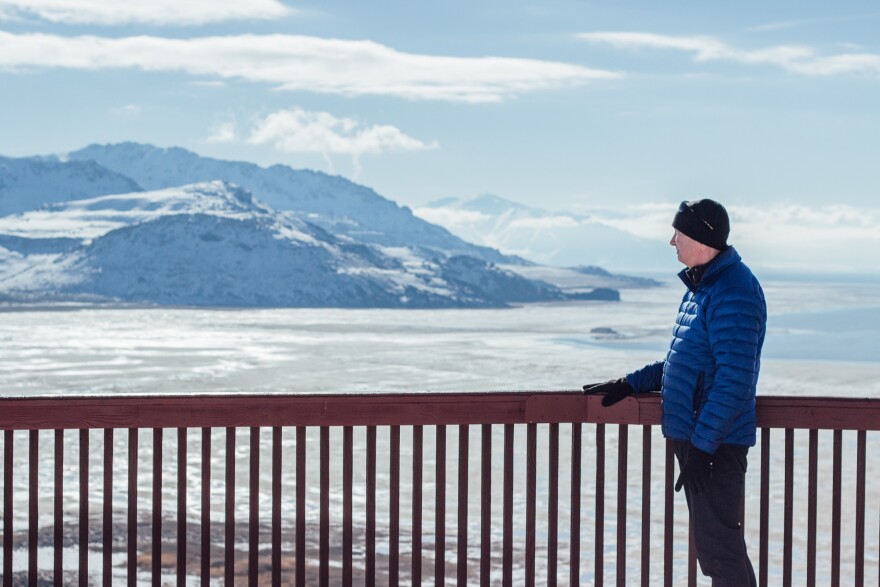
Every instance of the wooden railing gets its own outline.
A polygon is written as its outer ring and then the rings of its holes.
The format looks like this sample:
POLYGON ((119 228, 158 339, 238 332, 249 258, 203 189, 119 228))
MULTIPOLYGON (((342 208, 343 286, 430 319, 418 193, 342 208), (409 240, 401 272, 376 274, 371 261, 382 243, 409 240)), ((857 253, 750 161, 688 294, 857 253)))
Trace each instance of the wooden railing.
MULTIPOLYGON (((670 447, 659 435, 660 402, 656 394, 631 398, 605 409, 596 397, 570 392, 506 392, 502 393, 329 395, 243 395, 131 397, 0 398, 0 427, 3 433, 3 586, 49 580, 57 584, 135 584, 149 576, 153 585, 201 577, 201 583, 233 585, 238 575, 249 584, 481 584, 660 585, 697 585, 699 580, 683 502, 672 490, 676 468, 670 447), (641 426, 641 446, 630 447, 630 426, 641 426), (247 459, 247 484, 239 483, 240 459, 247 459), (248 443, 239 442, 238 428, 249 428, 248 443), (616 448, 616 472, 605 464, 616 448), (480 447, 471 446, 472 431, 479 430, 480 447), (457 521, 448 525, 447 505, 457 521), (658 444, 665 458, 652 458, 658 444), (246 508, 238 491, 246 487, 246 508)), ((864 585, 878 576, 878 532, 867 535, 866 519, 875 531, 880 501, 876 484, 880 437, 880 399, 760 397, 758 407, 759 445, 750 455, 760 471, 748 473, 743 518, 760 585, 864 585), (830 474, 819 470, 830 450, 830 474), (785 443, 770 444, 779 432, 785 443)))

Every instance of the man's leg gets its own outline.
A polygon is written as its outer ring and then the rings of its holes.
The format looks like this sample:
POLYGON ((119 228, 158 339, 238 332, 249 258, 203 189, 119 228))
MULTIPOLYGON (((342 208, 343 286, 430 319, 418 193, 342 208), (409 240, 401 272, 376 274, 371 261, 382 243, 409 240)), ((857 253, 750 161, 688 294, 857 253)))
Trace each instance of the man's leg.
MULTIPOLYGON (((747 464, 747 447, 721 445, 714 455, 711 481, 705 491, 697 495, 691 495, 685 484, 685 493, 693 526, 695 547, 702 572, 713 579, 712 587, 753 587, 757 584, 753 568, 747 553, 742 527, 740 523, 740 510, 744 492, 744 481, 747 464)), ((675 443, 675 450, 680 466, 686 459, 686 454, 689 447, 688 443, 675 443)))

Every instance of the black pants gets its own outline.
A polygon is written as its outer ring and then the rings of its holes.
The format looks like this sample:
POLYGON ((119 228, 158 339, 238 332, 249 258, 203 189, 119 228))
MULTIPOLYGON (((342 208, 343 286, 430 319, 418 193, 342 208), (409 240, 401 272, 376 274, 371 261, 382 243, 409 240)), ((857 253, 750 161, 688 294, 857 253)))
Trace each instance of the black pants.
MULTIPOLYGON (((732 445, 721 445, 714 454, 711 479, 708 488, 700 494, 692 495, 685 483, 684 487, 694 534, 694 541, 698 560, 703 574, 712 578, 712 587, 756 587, 757 583, 753 568, 748 555, 740 519, 744 489, 748 447, 732 445)), ((690 444, 686 442, 674 441, 674 451, 681 467, 686 460, 690 444)))

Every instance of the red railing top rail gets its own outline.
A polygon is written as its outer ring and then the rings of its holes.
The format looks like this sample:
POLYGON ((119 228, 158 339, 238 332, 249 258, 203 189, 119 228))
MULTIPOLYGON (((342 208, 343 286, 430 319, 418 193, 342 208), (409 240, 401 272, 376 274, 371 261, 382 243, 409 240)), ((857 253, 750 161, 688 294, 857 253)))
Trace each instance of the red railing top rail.
MULTIPOLYGON (((165 428, 192 427, 425 425, 448 424, 567 423, 571 422, 655 425, 660 423, 660 399, 656 393, 631 397, 609 408, 601 407, 601 397, 584 395, 576 391, 520 391, 513 392, 455 393, 293 394, 250 395, 246 394, 200 395, 32 397, 0 397, 0 429, 165 428)), ((758 426, 772 428, 838 429, 845 430, 880 430, 880 399, 780 396, 759 396, 758 401, 758 426)))

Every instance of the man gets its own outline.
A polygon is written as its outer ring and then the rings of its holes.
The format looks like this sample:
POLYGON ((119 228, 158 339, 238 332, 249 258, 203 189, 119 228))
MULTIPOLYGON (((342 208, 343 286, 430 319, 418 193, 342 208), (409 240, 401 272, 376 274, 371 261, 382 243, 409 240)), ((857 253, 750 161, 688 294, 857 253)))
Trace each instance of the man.
POLYGON ((684 487, 694 533, 697 556, 703 573, 712 578, 713 587, 756 586, 755 574, 747 552, 739 517, 743 495, 748 449, 756 443, 755 395, 766 322, 766 307, 762 288, 734 248, 728 245, 729 219, 724 207, 711 199, 683 202, 673 220, 674 233, 670 242, 685 267, 678 275, 687 287, 673 330, 673 337, 665 359, 648 365, 617 380, 584 386, 585 393, 605 393, 602 404, 607 407, 633 393, 661 391, 663 435, 672 441, 681 472, 675 487, 677 491, 684 487))

